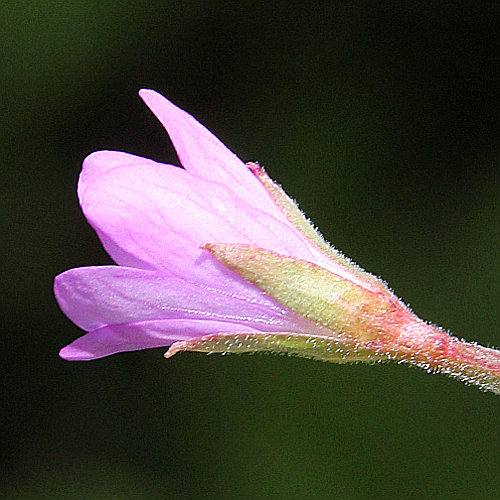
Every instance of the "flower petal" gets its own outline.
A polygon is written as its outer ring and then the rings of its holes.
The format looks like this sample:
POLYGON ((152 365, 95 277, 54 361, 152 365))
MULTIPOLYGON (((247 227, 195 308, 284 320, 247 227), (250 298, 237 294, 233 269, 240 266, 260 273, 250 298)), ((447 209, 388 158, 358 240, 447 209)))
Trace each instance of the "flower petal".
MULTIPOLYGON (((100 358, 121 352, 168 346, 175 342, 215 333, 225 333, 237 331, 241 331, 241 325, 231 323, 214 321, 185 319, 174 319, 170 320, 149 321, 106 326, 91 332, 81 337, 62 349, 59 354, 62 358, 71 361, 87 361, 100 358)), ((243 332, 252 333, 256 332, 251 327, 245 327, 243 332)))
POLYGON ((158 273, 151 271, 113 266, 74 268, 61 274, 55 278, 54 292, 61 308, 70 319, 82 329, 92 331, 109 325, 177 319, 202 320, 238 324, 241 328, 232 331, 244 331, 243 326, 260 331, 311 331, 316 325, 283 307, 253 285, 235 275, 235 281, 241 281, 240 290, 243 286, 253 293, 217 289, 184 280, 172 275, 158 273))
POLYGON ((85 162, 78 189, 81 206, 87 218, 99 235, 107 251, 119 265, 143 268, 166 268, 183 277, 212 284, 219 283, 221 267, 216 265, 211 257, 199 247, 208 242, 242 243, 271 249, 281 254, 313 259, 312 245, 297 231, 266 213, 242 201, 225 185, 200 178, 180 168, 136 157, 122 155, 112 156, 110 151, 101 155, 94 153, 85 162), (100 161, 107 161, 109 156, 114 161, 122 157, 128 164, 109 168, 100 165, 100 161))
POLYGON ((160 94, 152 90, 142 89, 138 94, 163 125, 170 137, 183 167, 187 170, 206 179, 221 182, 232 189, 239 197, 248 203, 265 211, 284 221, 284 217, 263 186, 242 161, 208 130, 190 115, 173 104, 160 94))
POLYGON ((139 165, 139 164, 154 165, 158 163, 150 159, 119 151, 107 150, 103 150, 92 153, 84 159, 82 173, 80 174, 79 185, 79 189, 84 189, 87 183, 85 178, 88 174, 91 179, 87 182, 92 182, 96 177, 97 175, 102 174, 116 167, 132 164, 139 165))
MULTIPOLYGON (((84 204, 87 188, 93 186, 96 181, 103 175, 117 167, 134 164, 138 167, 142 165, 158 165, 155 161, 127 153, 116 151, 105 150, 95 152, 86 157, 84 160, 78 183, 78 196, 84 213, 89 220, 84 204)), ((151 269, 153 266, 142 260, 127 250, 122 248, 105 234, 105 233, 94 227, 104 247, 110 256, 120 265, 147 269, 151 269)), ((88 221, 94 226, 92 220, 88 221)))

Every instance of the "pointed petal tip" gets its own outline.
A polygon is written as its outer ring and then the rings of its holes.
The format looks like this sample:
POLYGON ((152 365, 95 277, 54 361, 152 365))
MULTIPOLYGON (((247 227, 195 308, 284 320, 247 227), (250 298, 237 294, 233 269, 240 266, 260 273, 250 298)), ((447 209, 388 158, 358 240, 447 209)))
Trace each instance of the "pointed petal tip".
POLYGON ((155 90, 147 88, 142 88, 138 91, 138 95, 143 99, 149 95, 152 94, 158 94, 155 90))
POLYGON ((155 103, 159 101, 163 104, 172 104, 168 99, 158 92, 152 89, 143 88, 139 90, 138 95, 143 101, 150 109, 155 103))
POLYGON ((68 361, 89 361, 95 359, 95 356, 88 352, 79 349, 74 347, 71 344, 64 347, 59 351, 59 355, 63 360, 68 361))

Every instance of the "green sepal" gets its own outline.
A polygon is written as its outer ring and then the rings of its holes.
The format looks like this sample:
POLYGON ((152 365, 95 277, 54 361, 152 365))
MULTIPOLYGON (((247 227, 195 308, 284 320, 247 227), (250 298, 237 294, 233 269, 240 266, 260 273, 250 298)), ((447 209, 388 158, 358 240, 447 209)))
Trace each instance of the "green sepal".
POLYGON ((282 187, 270 178, 263 167, 256 163, 250 162, 246 165, 262 183, 271 197, 292 226, 294 226, 300 233, 323 253, 354 276, 369 283, 370 287, 380 292, 389 294, 390 292, 385 282, 360 267, 328 242, 310 220, 299 207, 296 201, 289 197, 282 187))
POLYGON ((354 363, 359 362, 372 363, 386 361, 391 359, 386 355, 375 351, 360 344, 354 344, 350 341, 344 341, 338 338, 298 333, 281 333, 277 334, 261 333, 239 333, 229 334, 225 333, 208 335, 203 337, 174 343, 165 354, 166 359, 181 351, 193 351, 208 354, 213 354, 217 353, 226 354, 232 353, 236 354, 262 352, 295 356, 328 362, 341 363, 354 363))
POLYGON ((350 280, 337 275, 319 266, 303 260, 281 255, 277 253, 248 245, 206 244, 203 248, 209 250, 223 265, 237 273, 246 280, 254 284, 287 308, 312 321, 327 328, 335 335, 341 335, 355 342, 364 342, 377 339, 382 331, 386 335, 388 322, 392 324, 397 323, 397 318, 391 318, 402 305, 394 302, 392 297, 385 294, 374 292, 350 280))

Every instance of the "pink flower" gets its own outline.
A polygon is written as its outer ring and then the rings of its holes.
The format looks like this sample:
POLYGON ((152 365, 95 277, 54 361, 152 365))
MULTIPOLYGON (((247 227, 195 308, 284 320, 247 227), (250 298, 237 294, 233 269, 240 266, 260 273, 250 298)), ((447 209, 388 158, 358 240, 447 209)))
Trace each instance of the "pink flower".
POLYGON ((169 133, 184 169, 121 152, 98 151, 85 159, 77 190, 81 207, 116 266, 85 267, 68 270, 55 278, 54 291, 62 311, 78 326, 88 333, 62 349, 59 355, 68 360, 90 360, 122 352, 171 345, 168 356, 180 350, 216 352, 279 351, 336 362, 397 360, 440 371, 499 393, 500 357, 498 351, 459 341, 442 330, 418 319, 380 280, 357 267, 324 241, 294 204, 257 164, 245 164, 197 121, 152 90, 140 90, 140 95, 169 133))
POLYGON ((319 329, 316 325, 282 306, 255 286, 224 267, 202 247, 206 243, 243 243, 271 249, 283 254, 313 259, 314 249, 291 226, 252 171, 207 130, 190 116, 152 90, 141 90, 140 95, 166 128, 172 139, 184 169, 119 152, 107 151, 95 152, 85 159, 78 186, 80 204, 88 220, 99 236, 106 250, 118 265, 71 269, 55 279, 55 294, 62 309, 71 320, 89 333, 61 350, 61 357, 72 360, 89 360, 120 352, 170 345, 176 341, 197 338, 211 333, 234 332, 248 333, 265 332, 312 332, 319 329))

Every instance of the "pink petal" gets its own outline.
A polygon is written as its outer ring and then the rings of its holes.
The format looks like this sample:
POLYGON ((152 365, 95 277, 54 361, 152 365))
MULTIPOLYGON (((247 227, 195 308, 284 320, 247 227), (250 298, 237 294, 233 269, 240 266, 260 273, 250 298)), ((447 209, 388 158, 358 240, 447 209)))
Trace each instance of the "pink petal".
POLYGON ((170 320, 149 321, 108 326, 93 331, 77 339, 72 343, 62 349, 59 354, 64 359, 72 361, 86 361, 100 358, 120 352, 130 351, 167 346, 178 341, 215 333, 225 333, 232 332, 255 333, 256 331, 248 326, 242 329, 241 325, 225 322, 185 319, 174 319, 170 320))
POLYGON ((225 185, 197 177, 183 169, 120 153, 103 152, 91 155, 85 162, 78 189, 81 206, 86 216, 99 235, 106 249, 119 265, 145 268, 166 268, 181 276, 210 284, 219 283, 221 269, 206 252, 199 248, 207 242, 236 243, 249 244, 270 249, 282 254, 311 259, 315 258, 311 246, 300 233, 266 213, 242 201, 225 185), (115 165, 121 157, 128 163, 123 166, 115 165), (113 161, 113 168, 108 168, 100 162, 113 161))
POLYGON ((194 174, 208 180, 213 180, 225 184, 243 200, 250 204, 263 210, 281 220, 285 219, 263 186, 240 159, 223 144, 220 140, 190 115, 173 104, 160 94, 152 90, 143 89, 139 92, 140 96, 166 129, 173 143, 183 167, 194 174))
POLYGON ((133 164, 138 165, 142 164, 149 165, 155 165, 158 163, 150 159, 149 159, 124 152, 108 150, 104 150, 95 152, 86 157, 83 163, 83 167, 79 181, 79 190, 83 188, 84 189, 86 184, 93 181, 99 174, 102 174, 117 167, 133 164), (87 182, 85 178, 88 174, 92 178, 87 182))
MULTIPOLYGON (((152 160, 123 152, 103 150, 95 152, 85 158, 79 178, 78 185, 78 196, 84 212, 85 213, 84 205, 83 201, 86 197, 86 191, 88 187, 93 185, 102 175, 115 168, 133 164, 139 167, 142 165, 162 165, 152 160)), ((106 235, 105 233, 94 227, 103 245, 110 256, 119 264, 125 266, 150 269, 154 266, 143 261, 126 249, 122 248, 106 235)), ((88 221, 93 225, 91 220, 88 221)))
POLYGON ((88 331, 96 330, 108 325, 179 319, 213 321, 217 323, 226 322, 240 325, 238 331, 247 326, 252 329, 266 331, 309 331, 316 325, 280 305, 253 285, 234 275, 236 280, 242 281, 238 291, 215 289, 181 279, 172 275, 161 274, 151 271, 113 266, 98 266, 72 269, 61 274, 55 278, 54 292, 61 308, 68 317, 81 328, 88 331))

